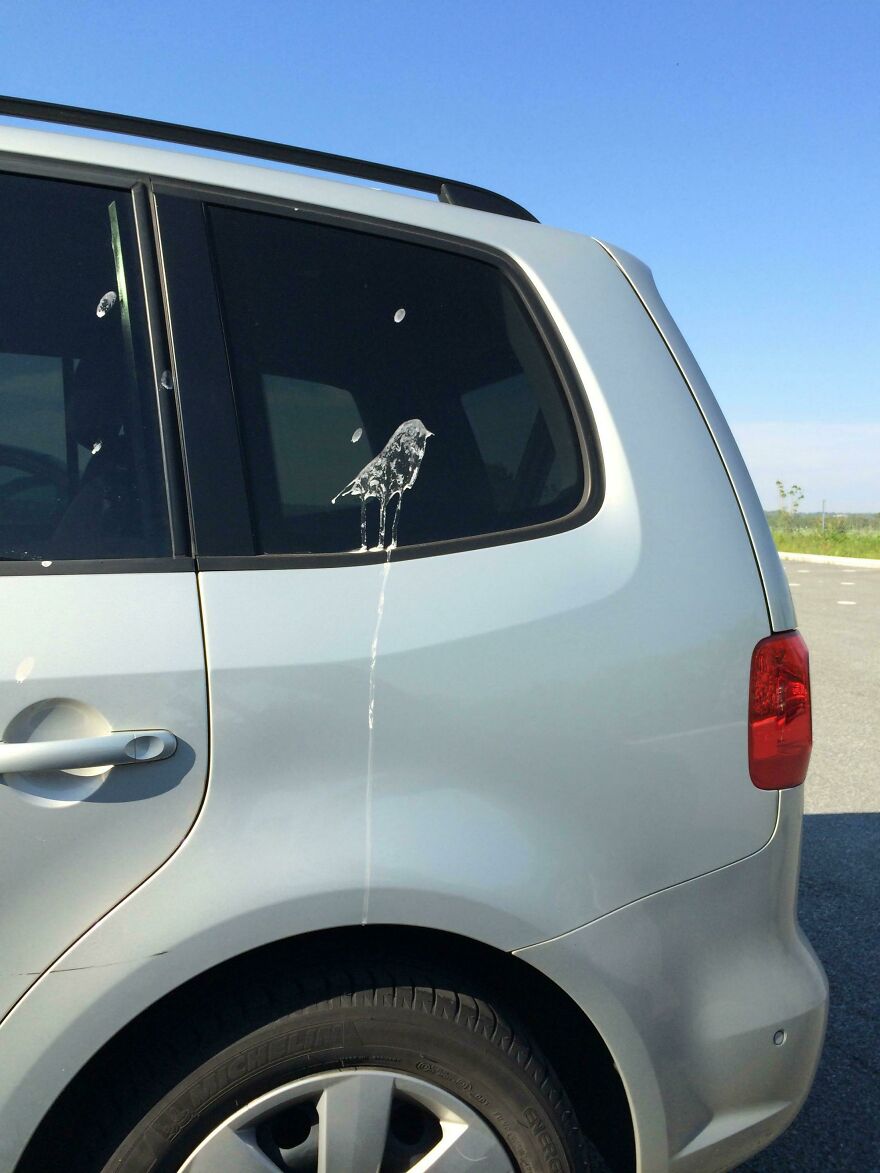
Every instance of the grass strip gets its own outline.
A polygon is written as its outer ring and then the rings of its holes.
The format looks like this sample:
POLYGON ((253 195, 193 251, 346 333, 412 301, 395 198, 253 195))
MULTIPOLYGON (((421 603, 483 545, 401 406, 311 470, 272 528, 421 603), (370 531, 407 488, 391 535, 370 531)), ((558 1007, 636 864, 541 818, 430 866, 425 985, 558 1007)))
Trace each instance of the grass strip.
POLYGON ((880 531, 858 532, 826 529, 824 532, 816 529, 772 528, 772 533, 777 549, 795 553, 807 553, 849 557, 880 558, 880 531))

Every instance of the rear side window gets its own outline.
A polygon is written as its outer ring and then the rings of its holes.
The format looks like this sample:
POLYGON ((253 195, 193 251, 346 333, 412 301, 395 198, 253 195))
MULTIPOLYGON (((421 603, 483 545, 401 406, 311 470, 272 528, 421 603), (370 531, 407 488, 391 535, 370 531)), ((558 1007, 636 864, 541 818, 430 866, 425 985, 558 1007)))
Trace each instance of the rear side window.
POLYGON ((171 553, 152 370, 148 358, 130 192, 39 178, 0 174, 0 560, 97 559, 164 556, 171 553))
POLYGON ((566 397, 532 321, 510 281, 492 264, 453 252, 353 230, 238 209, 207 208, 224 329, 234 385, 258 550, 267 553, 329 553, 477 537, 553 521, 572 512, 583 499, 585 483, 579 443, 566 397))

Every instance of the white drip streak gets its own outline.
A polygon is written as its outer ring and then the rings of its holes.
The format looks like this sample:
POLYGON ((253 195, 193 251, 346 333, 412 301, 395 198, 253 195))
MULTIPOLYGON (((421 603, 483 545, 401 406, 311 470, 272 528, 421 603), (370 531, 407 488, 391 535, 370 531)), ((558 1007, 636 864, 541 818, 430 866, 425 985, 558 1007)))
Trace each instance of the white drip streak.
POLYGON ((375 678, 380 630, 384 613, 386 590, 390 567, 390 552, 384 563, 377 612, 376 623, 371 648, 369 691, 368 726, 372 733, 374 723, 375 687, 375 678))
POLYGON ((384 563, 378 602, 376 621, 371 647, 369 684, 368 721, 368 742, 367 771, 365 793, 365 874, 362 925, 367 925, 372 863, 372 815, 373 781, 374 727, 376 678, 379 637, 385 606, 386 591, 390 568, 390 560, 391 554, 390 549, 384 563))

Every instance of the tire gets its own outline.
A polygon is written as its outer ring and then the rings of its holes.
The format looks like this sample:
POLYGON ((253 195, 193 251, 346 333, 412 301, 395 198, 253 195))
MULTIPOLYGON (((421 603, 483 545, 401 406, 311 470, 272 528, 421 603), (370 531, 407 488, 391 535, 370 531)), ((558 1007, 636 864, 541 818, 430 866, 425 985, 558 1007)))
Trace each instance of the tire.
POLYGON ((327 1173, 365 1173, 378 1153, 380 1173, 402 1173, 450 1143, 450 1153, 438 1165, 444 1173, 461 1168, 473 1173, 584 1173, 590 1168, 575 1114, 561 1085, 526 1033, 487 1000, 462 988, 438 988, 410 968, 387 973, 327 972, 299 987, 284 978, 257 992, 249 982, 236 1006, 225 1000, 202 1007, 185 1036, 182 1023, 169 1039, 153 1040, 154 1052, 136 1066, 153 1072, 138 1109, 125 1094, 122 1116, 138 1120, 105 1149, 89 1173, 202 1173, 220 1170, 317 1169, 317 1147, 322 1144, 327 1173), (391 1097, 385 1139, 377 1142, 370 1100, 391 1097), (226 1146, 244 1145, 228 1166, 226 1146))

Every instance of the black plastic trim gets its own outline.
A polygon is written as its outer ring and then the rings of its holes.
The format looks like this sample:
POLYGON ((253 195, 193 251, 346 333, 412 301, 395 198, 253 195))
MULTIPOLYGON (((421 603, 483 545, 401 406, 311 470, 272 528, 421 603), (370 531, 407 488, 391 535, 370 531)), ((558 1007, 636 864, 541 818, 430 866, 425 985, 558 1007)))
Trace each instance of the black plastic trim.
POLYGON ((422 172, 255 138, 128 115, 0 95, 0 115, 23 119, 95 130, 217 151, 240 156, 260 159, 431 193, 444 202, 531 221, 537 219, 513 200, 488 189, 422 172))
MULTIPOLYGON (((197 342, 188 337, 194 370, 211 368, 218 397, 214 402, 210 386, 203 387, 201 405, 190 405, 191 426, 201 450, 193 460, 186 426, 184 436, 190 479, 199 475, 208 485, 222 474, 224 493, 203 494, 202 508, 194 511, 196 561, 200 570, 289 569, 341 567, 380 563, 388 557, 388 551, 356 551, 332 553, 263 554, 255 552, 232 381, 209 250, 203 204, 211 203, 340 226, 451 251, 493 264, 508 277, 530 316, 557 375, 573 418, 584 472, 584 495, 573 511, 551 521, 509 530, 399 547, 390 555, 393 561, 456 553, 545 537, 579 527, 596 515, 605 496, 604 469, 595 426, 585 391, 555 325, 529 279, 508 255, 490 245, 439 232, 361 214, 296 203, 275 197, 236 192, 177 181, 156 180, 153 186, 162 223, 162 206, 182 217, 186 203, 197 209, 203 237, 196 247, 190 236, 190 263, 183 266, 179 277, 186 278, 199 302, 206 296, 207 284, 200 266, 207 265, 213 300, 197 342), (212 433, 227 454, 220 470, 212 433), (237 449, 234 462, 229 450, 234 432, 237 449), (238 533, 238 549, 229 543, 233 533, 238 533), (226 362, 217 363, 216 349, 218 345, 226 362), (245 534, 243 512, 249 515, 245 534)), ((186 218, 191 233, 196 231, 197 216, 191 211, 186 218)), ((182 383, 181 394, 186 419, 186 383, 182 383)), ((181 223, 175 230, 175 240, 185 238, 181 223)))
POLYGON ((119 189, 131 189, 138 183, 148 183, 148 176, 134 171, 75 161, 42 157, 7 151, 0 147, 0 171, 40 178, 52 178, 100 187, 111 187, 119 189))
POLYGON ((174 378, 181 425, 194 550, 201 555, 226 554, 231 549, 246 553, 254 553, 252 517, 247 496, 238 422, 210 256, 202 201, 161 194, 154 197, 165 300, 168 310, 174 378))
POLYGON ((153 558, 123 558, 88 560, 0 560, 0 577, 63 575, 143 573, 168 573, 193 572, 195 568, 194 560, 189 557, 157 557, 153 558))
POLYGON ((513 544, 538 539, 579 527, 584 521, 571 521, 577 511, 573 511, 557 520, 562 524, 546 523, 454 539, 400 546, 393 549, 377 549, 322 553, 199 556, 196 560, 198 571, 238 570, 323 569, 407 561, 417 558, 434 557, 513 544))
POLYGON ((147 325, 155 387, 173 556, 188 555, 190 548, 190 529, 183 474, 180 437, 173 388, 163 386, 163 374, 172 369, 166 333, 166 320, 159 282, 159 271, 156 253, 150 192, 144 183, 136 183, 132 189, 133 209, 144 291, 147 325))

